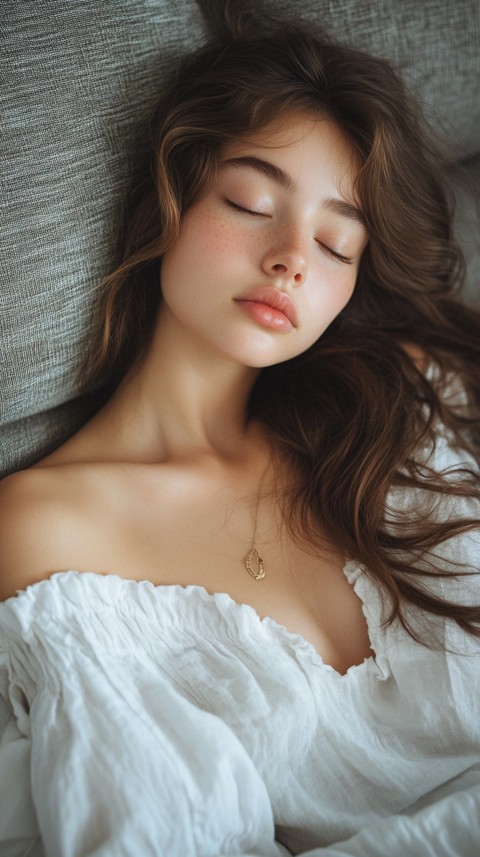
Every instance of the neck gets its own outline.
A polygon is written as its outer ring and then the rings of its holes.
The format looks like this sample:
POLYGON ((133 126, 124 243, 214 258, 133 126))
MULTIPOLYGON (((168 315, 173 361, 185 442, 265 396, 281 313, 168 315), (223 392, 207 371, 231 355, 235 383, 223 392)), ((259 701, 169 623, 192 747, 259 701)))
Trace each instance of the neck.
POLYGON ((165 324, 161 316, 152 341, 142 363, 127 375, 104 410, 109 420, 114 420, 117 437, 154 460, 166 460, 212 454, 225 459, 241 457, 246 440, 251 439, 256 430, 246 424, 246 411, 249 395, 259 370, 238 364, 201 342, 191 337, 170 317, 165 324))

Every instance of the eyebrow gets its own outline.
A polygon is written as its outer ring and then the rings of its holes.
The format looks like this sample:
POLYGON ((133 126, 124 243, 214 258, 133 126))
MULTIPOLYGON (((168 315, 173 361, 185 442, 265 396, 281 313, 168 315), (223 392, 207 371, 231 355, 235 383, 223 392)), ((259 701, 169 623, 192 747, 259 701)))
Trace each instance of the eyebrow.
MULTIPOLYGON (((296 185, 293 179, 289 174, 279 167, 266 160, 253 156, 244 156, 240 157, 230 158, 222 162, 221 166, 248 167, 253 169, 275 182, 283 188, 290 192, 295 191, 296 185)), ((366 220, 360 209, 345 200, 338 198, 329 198, 322 203, 322 207, 348 219, 356 221, 366 227, 366 220)))
POLYGON ((366 219, 361 210, 352 204, 340 198, 330 198, 323 203, 323 207, 349 219, 359 222, 366 227, 366 219))
POLYGON ((278 184, 289 192, 295 191, 296 187, 294 180, 282 169, 268 161, 252 156, 244 156, 225 160, 221 166, 250 167, 278 184))

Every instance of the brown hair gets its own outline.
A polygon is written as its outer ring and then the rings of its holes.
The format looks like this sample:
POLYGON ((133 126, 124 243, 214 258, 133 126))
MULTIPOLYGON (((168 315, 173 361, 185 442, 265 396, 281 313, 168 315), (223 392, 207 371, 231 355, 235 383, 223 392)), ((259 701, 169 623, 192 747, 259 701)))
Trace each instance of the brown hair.
POLYGON ((461 574, 460 568, 434 562, 431 551, 438 544, 476 524, 470 517, 443 521, 419 508, 387 521, 388 491, 397 488, 420 489, 422 498, 449 495, 479 497, 475 472, 467 467, 446 479, 418 461, 418 449, 435 446, 439 421, 462 448, 479 453, 480 315, 464 307, 456 295, 464 274, 461 254, 453 239, 441 160, 431 146, 414 101, 388 62, 338 44, 302 25, 280 24, 261 34, 256 33, 227 34, 186 60, 157 109, 152 125, 153 168, 147 172, 133 199, 121 265, 106 279, 100 310, 101 322, 84 370, 90 387, 104 383, 113 387, 144 352, 152 334, 161 297, 159 283, 161 257, 177 238, 181 216, 213 181, 220 146, 246 132, 258 130, 288 110, 314 110, 335 120, 359 152, 362 164, 356 188, 370 235, 352 300, 315 345, 296 359, 262 370, 250 397, 248 416, 261 420, 298 475, 298 482, 289 497, 290 527, 315 545, 323 531, 350 556, 357 559, 384 589, 391 607, 389 621, 398 616, 413 635, 407 616, 412 605, 454 619, 465 629, 480 636, 480 608, 456 605, 427 590, 419 576, 461 574), (421 371, 405 344, 416 346, 434 362, 436 381, 421 371), (440 393, 452 372, 464 390, 462 402, 453 403, 440 393))

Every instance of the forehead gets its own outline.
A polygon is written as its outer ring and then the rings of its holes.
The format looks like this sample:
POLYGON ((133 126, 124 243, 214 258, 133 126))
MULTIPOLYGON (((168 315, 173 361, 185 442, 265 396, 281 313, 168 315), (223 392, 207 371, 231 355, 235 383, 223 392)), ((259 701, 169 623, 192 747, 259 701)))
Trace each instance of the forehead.
MULTIPOLYGON (((288 178, 284 182, 279 175, 279 183, 285 185, 287 190, 295 191, 297 187, 310 186, 318 181, 329 185, 343 196, 354 200, 354 184, 361 166, 361 159, 353 143, 342 129, 331 118, 318 114, 293 112, 285 114, 258 130, 246 133, 222 147, 219 154, 219 166, 225 168, 231 166, 248 166, 249 156, 277 167, 288 178)), ((264 173, 271 178, 276 177, 268 169, 264 173)))
POLYGON ((339 125, 326 114, 303 111, 286 111, 272 121, 260 128, 240 133, 236 139, 226 144, 223 148, 226 149, 249 146, 256 146, 268 148, 277 148, 288 147, 307 138, 313 133, 342 143, 342 148, 348 149, 353 157, 359 157, 353 143, 339 125))

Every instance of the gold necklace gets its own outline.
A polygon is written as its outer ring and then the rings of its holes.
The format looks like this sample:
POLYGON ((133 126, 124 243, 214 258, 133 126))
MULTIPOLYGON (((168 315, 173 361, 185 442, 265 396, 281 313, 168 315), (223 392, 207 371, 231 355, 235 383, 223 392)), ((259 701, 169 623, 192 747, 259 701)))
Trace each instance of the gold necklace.
MULTIPOLYGON (((259 490, 256 505, 252 543, 251 547, 244 559, 244 563, 247 571, 257 581, 265 579, 265 569, 264 562, 256 547, 257 523, 260 498, 260 488, 259 490)), ((265 477, 265 474, 261 483, 262 484, 265 477)))

